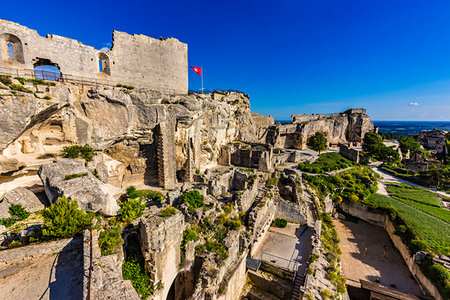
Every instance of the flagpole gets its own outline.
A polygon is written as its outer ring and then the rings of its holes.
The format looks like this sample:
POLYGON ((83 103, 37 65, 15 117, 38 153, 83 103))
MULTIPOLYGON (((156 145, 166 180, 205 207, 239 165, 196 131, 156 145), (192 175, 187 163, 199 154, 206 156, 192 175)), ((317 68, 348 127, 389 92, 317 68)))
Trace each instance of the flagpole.
POLYGON ((204 90, 203 85, 203 80, 204 70, 202 66, 201 68, 201 73, 202 71, 201 75, 202 74, 201 78, 202 84, 202 95, 204 90))

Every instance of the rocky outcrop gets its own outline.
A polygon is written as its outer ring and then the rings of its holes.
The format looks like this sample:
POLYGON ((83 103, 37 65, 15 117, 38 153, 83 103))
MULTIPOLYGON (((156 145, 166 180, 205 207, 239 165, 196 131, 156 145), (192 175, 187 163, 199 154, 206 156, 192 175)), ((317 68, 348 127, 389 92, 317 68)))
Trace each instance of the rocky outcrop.
POLYGON ((113 186, 104 183, 92 175, 84 165, 84 160, 59 159, 52 163, 42 165, 38 173, 43 183, 47 197, 51 203, 56 202, 57 198, 63 195, 78 202, 80 207, 86 211, 90 211, 110 216, 116 215, 119 208, 116 201, 113 196, 117 191, 113 186), (71 179, 65 177, 76 173, 79 177, 71 179))
POLYGON ((277 148, 283 148, 306 149, 306 145, 308 138, 317 132, 323 133, 330 145, 337 145, 340 143, 348 144, 346 143, 360 144, 366 132, 374 131, 374 126, 369 117, 366 113, 365 109, 350 109, 342 113, 325 115, 319 114, 308 115, 304 114, 298 115, 292 115, 291 124, 277 124, 274 126, 269 126, 267 134, 265 136, 264 141, 275 146, 277 148))
POLYGON ((10 217, 9 212, 9 207, 12 205, 16 205, 20 204, 23 207, 29 212, 35 212, 41 210, 45 208, 45 206, 34 193, 27 189, 22 187, 18 187, 8 192, 4 195, 2 200, 0 203, 0 218, 6 218, 10 217))
POLYGON ((0 157, 0 174, 9 174, 19 170, 25 166, 25 164, 14 158, 10 158, 0 157))

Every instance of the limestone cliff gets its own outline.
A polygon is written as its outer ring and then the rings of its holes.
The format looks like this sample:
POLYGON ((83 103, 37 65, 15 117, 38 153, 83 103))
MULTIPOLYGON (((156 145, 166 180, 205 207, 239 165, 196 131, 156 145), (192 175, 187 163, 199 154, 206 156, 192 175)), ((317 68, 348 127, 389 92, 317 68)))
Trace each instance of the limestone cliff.
POLYGON ((58 84, 53 87, 29 86, 33 92, 44 92, 52 98, 48 100, 41 99, 44 93, 33 94, 6 90, 0 97, 0 115, 3 121, 0 125, 0 148, 6 158, 24 154, 41 154, 58 151, 65 145, 78 144, 89 144, 95 148, 105 150, 106 155, 96 157, 97 161, 104 164, 104 173, 109 174, 112 181, 121 182, 125 179, 151 181, 156 177, 160 185, 168 187, 173 186, 177 177, 184 180, 191 180, 195 169, 204 169, 216 165, 222 147, 232 141, 237 140, 256 141, 256 128, 250 110, 249 98, 240 93, 191 94, 180 96, 167 96, 163 94, 146 90, 131 91, 121 88, 89 88, 68 84, 58 84))

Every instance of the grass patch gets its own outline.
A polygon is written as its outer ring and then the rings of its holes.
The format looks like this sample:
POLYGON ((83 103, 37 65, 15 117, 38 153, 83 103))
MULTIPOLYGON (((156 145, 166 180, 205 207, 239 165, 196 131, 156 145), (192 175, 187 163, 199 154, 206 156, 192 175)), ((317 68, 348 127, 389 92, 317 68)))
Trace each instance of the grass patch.
POLYGON ((320 155, 318 159, 311 164, 307 162, 298 164, 298 168, 303 171, 311 173, 321 173, 333 171, 347 168, 355 165, 355 163, 349 160, 338 153, 331 152, 329 153, 324 153, 320 155))
POLYGON ((450 255, 450 226, 443 221, 421 212, 409 206, 401 201, 385 196, 377 194, 372 194, 364 203, 375 208, 383 208, 389 212, 391 219, 395 220, 397 215, 401 219, 414 235, 419 239, 425 242, 428 248, 439 254, 450 255))
POLYGON ((155 201, 161 203, 165 200, 162 194, 159 192, 151 190, 138 190, 133 186, 131 186, 127 188, 126 192, 129 199, 137 199, 149 201, 155 201))
POLYGON ((274 221, 275 226, 281 228, 285 228, 287 225, 287 220, 280 218, 276 218, 274 221))
POLYGON ((435 194, 431 192, 424 189, 403 184, 395 184, 388 184, 386 188, 388 192, 391 197, 404 203, 410 205, 430 214, 447 222, 450 223, 450 211, 440 207, 440 203, 435 194))
POLYGON ((161 217, 169 217, 175 215, 177 210, 176 209, 175 207, 170 206, 164 209, 160 212, 161 217))
POLYGON ((120 83, 116 84, 116 87, 120 87, 125 88, 128 90, 133 90, 134 88, 134 86, 123 84, 120 83))
POLYGON ((377 190, 377 186, 376 181, 379 176, 366 166, 360 166, 333 176, 320 175, 312 176, 305 173, 302 174, 303 179, 307 181, 310 186, 316 190, 321 198, 323 198, 327 195, 331 196, 333 200, 337 201, 346 200, 353 202, 358 202, 368 197, 377 190))
POLYGON ((57 157, 57 154, 53 153, 45 153, 45 154, 38 156, 37 159, 44 159, 53 158, 57 157))
POLYGON ((86 162, 92 161, 92 159, 95 154, 94 149, 88 145, 87 144, 83 146, 79 145, 77 145, 67 146, 63 148, 63 157, 66 158, 78 158, 80 157, 86 160, 86 162))
POLYGON ((66 175, 64 178, 64 180, 69 180, 77 178, 83 177, 88 175, 89 174, 85 172, 83 173, 78 173, 66 175))

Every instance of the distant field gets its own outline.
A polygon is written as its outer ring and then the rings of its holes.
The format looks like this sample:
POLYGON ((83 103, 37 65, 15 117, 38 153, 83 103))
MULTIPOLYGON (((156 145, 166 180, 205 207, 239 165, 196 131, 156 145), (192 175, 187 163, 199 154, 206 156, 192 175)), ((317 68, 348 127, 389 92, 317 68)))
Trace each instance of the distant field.
MULTIPOLYGON (((447 222, 450 223, 450 211, 442 208, 440 202, 437 198, 434 193, 421 188, 411 186, 403 184, 396 183, 394 184, 388 184, 386 188, 390 196, 404 203, 415 207, 447 222)), ((450 226, 448 223, 447 226, 450 226)))
POLYGON ((337 153, 333 152, 328 152, 330 153, 325 153, 321 154, 317 160, 312 163, 299 163, 298 168, 305 172, 314 173, 322 173, 337 170, 344 169, 351 166, 355 165, 355 163, 347 159, 341 155, 337 153))
POLYGON ((448 255, 450 254, 450 225, 441 220, 413 208, 399 200, 377 194, 372 194, 364 203, 377 207, 389 208, 393 208, 398 212, 399 216, 413 231, 417 236, 419 238, 427 243, 429 247, 438 253, 448 255))

